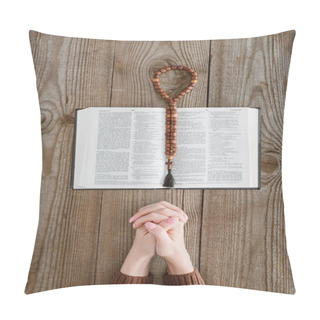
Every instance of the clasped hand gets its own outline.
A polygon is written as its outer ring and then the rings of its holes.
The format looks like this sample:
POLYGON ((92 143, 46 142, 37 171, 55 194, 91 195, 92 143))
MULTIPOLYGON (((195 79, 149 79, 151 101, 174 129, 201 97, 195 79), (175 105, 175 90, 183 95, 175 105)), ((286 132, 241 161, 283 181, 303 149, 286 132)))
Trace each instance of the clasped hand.
POLYGON ((129 221, 136 230, 136 234, 131 248, 121 268, 122 273, 133 276, 148 276, 150 263, 153 256, 157 255, 163 258, 167 265, 168 274, 185 274, 193 271, 194 269, 184 243, 184 226, 189 217, 179 208, 165 201, 161 201, 141 208, 131 217, 129 221))

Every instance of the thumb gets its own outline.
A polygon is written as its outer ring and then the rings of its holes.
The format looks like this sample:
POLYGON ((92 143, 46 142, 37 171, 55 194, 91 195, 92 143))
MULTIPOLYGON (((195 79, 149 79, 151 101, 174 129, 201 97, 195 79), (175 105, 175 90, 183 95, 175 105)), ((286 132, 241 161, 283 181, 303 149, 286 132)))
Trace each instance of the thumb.
POLYGON ((158 239, 164 239, 168 238, 168 235, 165 229, 162 227, 158 225, 151 222, 146 222, 145 225, 146 229, 147 227, 148 232, 154 236, 158 239))
POLYGON ((164 220, 160 223, 159 222, 159 226, 160 226, 167 231, 174 227, 177 223, 179 220, 179 218, 174 216, 164 220))

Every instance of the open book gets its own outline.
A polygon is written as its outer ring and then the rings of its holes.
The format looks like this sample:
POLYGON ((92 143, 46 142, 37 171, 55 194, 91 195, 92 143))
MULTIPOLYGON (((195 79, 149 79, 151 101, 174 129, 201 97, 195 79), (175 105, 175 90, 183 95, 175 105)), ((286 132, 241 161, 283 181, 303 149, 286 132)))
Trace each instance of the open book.
MULTIPOLYGON (((93 107, 84 109, 76 109, 73 149, 73 156, 71 178, 71 189, 166 189, 162 185, 167 172, 165 149, 165 108, 145 107, 93 107)), ((172 171, 175 181, 174 188, 216 188, 220 189, 239 188, 260 188, 260 109, 256 108, 234 107, 229 108, 215 107, 206 108, 178 108, 177 133, 177 152, 173 160, 173 167, 172 171)))

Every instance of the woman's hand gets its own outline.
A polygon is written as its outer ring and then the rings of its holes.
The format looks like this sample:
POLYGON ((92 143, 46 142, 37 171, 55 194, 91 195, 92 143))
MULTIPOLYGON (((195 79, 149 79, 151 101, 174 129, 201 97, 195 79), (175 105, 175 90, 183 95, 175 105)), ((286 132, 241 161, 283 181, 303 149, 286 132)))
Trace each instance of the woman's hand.
POLYGON ((131 248, 124 262, 120 271, 125 274, 132 276, 147 276, 149 273, 149 268, 152 257, 155 255, 155 241, 154 237, 150 234, 144 225, 143 225, 136 230, 135 237, 131 248))
MULTIPOLYGON (((155 237, 150 234, 148 230, 144 225, 144 222, 148 221, 152 221, 156 223, 159 223, 171 216, 178 216, 182 221, 187 221, 187 218, 181 209, 165 201, 162 201, 157 203, 151 204, 141 208, 128 222, 135 222, 132 227, 136 228, 136 233, 133 244, 121 268, 121 272, 133 276, 144 276, 148 275, 150 263, 152 258, 156 252, 155 248, 156 242, 155 237)), ((167 232, 172 225, 168 224, 163 227, 167 232)))
POLYGON ((146 222, 145 225, 150 234, 154 236, 156 241, 156 254, 164 258, 167 265, 168 273, 173 275, 190 273, 194 271, 194 268, 190 259, 190 257, 185 247, 184 238, 184 223, 180 222, 177 217, 171 217, 171 218, 164 220, 160 223, 158 225, 154 223, 150 222, 146 222))
POLYGON ((165 201, 163 201, 146 206, 140 209, 128 222, 134 222, 133 227, 140 229, 141 225, 144 225, 148 231, 148 236, 152 235, 154 237, 155 245, 155 253, 164 258, 167 264, 169 274, 183 274, 191 272, 194 270, 188 253, 185 247, 184 240, 184 234, 183 230, 184 224, 188 219, 187 215, 185 214, 183 210, 165 201))
POLYGON ((177 217, 181 221, 185 223, 188 219, 188 217, 183 210, 165 201, 161 201, 156 203, 148 205, 139 209, 140 210, 130 218, 129 222, 133 222, 133 228, 137 228, 149 221, 150 222, 159 223, 163 220, 172 217, 177 217))

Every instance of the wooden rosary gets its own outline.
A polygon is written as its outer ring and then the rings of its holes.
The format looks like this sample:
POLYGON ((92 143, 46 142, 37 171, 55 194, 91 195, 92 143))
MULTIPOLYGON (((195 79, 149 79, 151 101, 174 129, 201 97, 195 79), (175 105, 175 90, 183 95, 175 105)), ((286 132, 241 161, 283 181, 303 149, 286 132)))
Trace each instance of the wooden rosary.
POLYGON ((168 66, 156 71, 152 80, 155 88, 158 93, 160 93, 161 97, 167 101, 169 105, 166 108, 166 134, 165 132, 166 141, 165 139, 166 147, 165 152, 167 160, 166 164, 168 165, 168 173, 165 178, 163 186, 166 187, 173 187, 175 182, 175 181, 171 172, 173 165, 173 159, 176 154, 177 150, 177 107, 176 105, 177 101, 194 88, 197 82, 197 73, 192 69, 188 67, 184 66, 168 66), (192 75, 192 79, 190 84, 181 92, 174 98, 170 98, 163 90, 160 85, 160 75, 171 70, 185 70, 192 75))

